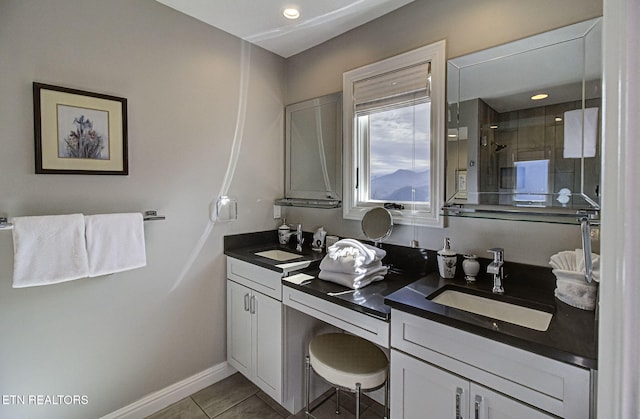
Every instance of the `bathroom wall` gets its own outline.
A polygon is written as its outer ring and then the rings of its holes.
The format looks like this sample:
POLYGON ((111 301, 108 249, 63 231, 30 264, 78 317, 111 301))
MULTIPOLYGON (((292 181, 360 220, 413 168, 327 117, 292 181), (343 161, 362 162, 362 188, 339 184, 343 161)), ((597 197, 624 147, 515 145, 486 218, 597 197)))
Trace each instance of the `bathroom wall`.
MULTIPOLYGON (((523 0, 453 0, 449 1, 417 0, 409 5, 287 60, 287 89, 286 102, 291 103, 341 90, 343 72, 446 38, 448 58, 455 57, 602 15, 602 0, 571 0, 560 2, 549 0, 533 1, 523 0)), ((425 228, 414 229, 408 226, 397 226, 388 241, 397 244, 408 245, 415 236, 423 247, 434 249, 441 248, 444 236, 451 236, 453 247, 460 252, 474 252, 487 257, 486 249, 497 246, 506 248, 506 260, 537 265, 547 265, 549 256, 558 251, 580 247, 579 227, 525 222, 450 218, 445 229, 425 228)), ((307 231, 323 225, 328 232, 346 236, 360 236, 360 226, 358 222, 343 220, 341 210, 319 210, 303 208, 287 208, 286 214, 288 222, 302 222, 307 231)))
POLYGON ((226 361, 225 260, 222 251, 222 235, 273 229, 272 203, 283 194, 283 158, 284 59, 253 46, 248 48, 250 67, 246 114, 240 156, 228 194, 238 199, 238 222, 215 225, 208 236, 209 206, 221 189, 236 129, 242 49, 240 40, 151 0, 1 0, 0 13, 0 215, 17 216, 74 213, 107 213, 157 209, 167 221, 146 223, 147 267, 135 271, 35 288, 12 289, 12 233, 0 230, 0 395, 87 395, 88 403, 81 406, 0 404, 0 418, 98 418, 151 393, 226 361), (32 87, 33 80, 128 98, 130 176, 34 175, 34 157, 32 87))

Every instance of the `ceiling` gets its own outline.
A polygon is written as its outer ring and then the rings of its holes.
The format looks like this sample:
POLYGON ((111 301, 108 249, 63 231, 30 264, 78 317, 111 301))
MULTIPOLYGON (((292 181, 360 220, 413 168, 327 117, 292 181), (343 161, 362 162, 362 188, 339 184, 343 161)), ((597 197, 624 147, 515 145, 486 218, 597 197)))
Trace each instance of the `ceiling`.
POLYGON ((163 4, 286 58, 317 45, 412 2, 414 0, 156 0, 163 4), (283 9, 295 6, 300 12, 300 18, 296 20, 286 19, 283 15, 283 9))

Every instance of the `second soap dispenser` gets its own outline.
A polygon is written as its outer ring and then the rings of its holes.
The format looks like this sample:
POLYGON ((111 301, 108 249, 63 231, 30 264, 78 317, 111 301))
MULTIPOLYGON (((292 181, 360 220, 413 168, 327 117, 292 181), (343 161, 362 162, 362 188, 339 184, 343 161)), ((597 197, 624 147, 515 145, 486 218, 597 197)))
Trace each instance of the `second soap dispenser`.
POLYGON ((451 250, 450 245, 450 240, 447 236, 444 240, 444 244, 442 249, 437 252, 437 256, 439 272, 441 277, 446 279, 450 279, 454 278, 456 270, 457 256, 455 251, 451 250))

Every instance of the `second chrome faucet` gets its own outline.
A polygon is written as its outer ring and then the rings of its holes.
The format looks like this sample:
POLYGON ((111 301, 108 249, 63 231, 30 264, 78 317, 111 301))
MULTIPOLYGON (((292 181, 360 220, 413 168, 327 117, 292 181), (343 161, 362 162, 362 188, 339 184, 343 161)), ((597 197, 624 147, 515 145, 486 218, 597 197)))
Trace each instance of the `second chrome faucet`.
POLYGON ((494 257, 492 262, 487 266, 487 273, 493 274, 494 280, 492 292, 498 294, 504 294, 504 289, 503 285, 504 277, 503 269, 504 261, 504 248, 493 248, 488 250, 488 252, 492 252, 494 257))
POLYGON ((302 229, 302 224, 297 224, 296 232, 297 244, 296 249, 298 252, 302 252, 302 245, 304 241, 302 229))

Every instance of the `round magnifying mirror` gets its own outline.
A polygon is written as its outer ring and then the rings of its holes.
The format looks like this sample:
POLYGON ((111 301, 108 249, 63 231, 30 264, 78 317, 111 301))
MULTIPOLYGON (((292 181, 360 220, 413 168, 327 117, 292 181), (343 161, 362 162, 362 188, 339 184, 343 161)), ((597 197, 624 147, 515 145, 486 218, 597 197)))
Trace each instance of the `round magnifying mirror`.
POLYGON ((376 245, 390 236, 393 226, 393 219, 391 213, 386 209, 382 207, 377 207, 370 210, 363 216, 361 225, 363 232, 368 239, 374 241, 376 245))

